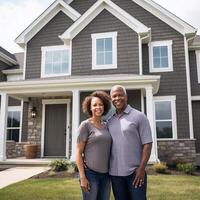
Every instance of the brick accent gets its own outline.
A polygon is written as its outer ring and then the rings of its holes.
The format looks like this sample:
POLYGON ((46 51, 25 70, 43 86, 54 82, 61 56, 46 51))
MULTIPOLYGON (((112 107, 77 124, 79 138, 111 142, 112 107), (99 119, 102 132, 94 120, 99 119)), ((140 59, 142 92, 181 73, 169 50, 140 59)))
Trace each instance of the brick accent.
POLYGON ((165 162, 169 164, 174 164, 174 161, 183 161, 189 163, 193 163, 195 162, 196 154, 195 144, 195 140, 183 139, 180 140, 158 141, 158 159, 159 157, 160 161, 165 162))

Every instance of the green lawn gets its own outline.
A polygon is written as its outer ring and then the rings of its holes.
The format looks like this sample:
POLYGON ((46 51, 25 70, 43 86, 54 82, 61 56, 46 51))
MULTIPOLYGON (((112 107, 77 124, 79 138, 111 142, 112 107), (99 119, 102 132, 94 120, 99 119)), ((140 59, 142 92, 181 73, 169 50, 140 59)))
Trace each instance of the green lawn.
MULTIPOLYGON (((0 190, 0 200, 81 200, 81 195, 79 187, 78 180, 74 179, 59 178, 59 179, 50 178, 48 179, 30 179, 7 187, 0 190)), ((152 175, 148 177, 148 200, 200 200, 200 177, 190 176, 180 176, 166 175, 162 175, 154 176, 152 175)))

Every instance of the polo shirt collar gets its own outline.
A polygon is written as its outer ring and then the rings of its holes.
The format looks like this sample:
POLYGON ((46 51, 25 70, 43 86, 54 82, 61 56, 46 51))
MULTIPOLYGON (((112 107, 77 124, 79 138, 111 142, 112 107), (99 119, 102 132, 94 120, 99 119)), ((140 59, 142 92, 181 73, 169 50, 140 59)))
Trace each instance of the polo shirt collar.
POLYGON ((131 108, 132 107, 128 104, 124 111, 123 112, 127 114, 130 112, 131 108))
MULTIPOLYGON (((121 112, 121 115, 123 115, 123 113, 128 114, 131 110, 131 106, 128 104, 122 114, 121 112)), ((115 112, 114 115, 117 116, 117 112, 115 112)))

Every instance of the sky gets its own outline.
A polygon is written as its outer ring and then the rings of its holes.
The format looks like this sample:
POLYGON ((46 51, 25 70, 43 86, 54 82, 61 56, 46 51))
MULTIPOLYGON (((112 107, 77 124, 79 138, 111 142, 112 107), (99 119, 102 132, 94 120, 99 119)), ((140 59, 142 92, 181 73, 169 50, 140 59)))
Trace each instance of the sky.
MULTIPOLYGON (((12 53, 21 52, 23 51, 14 41, 19 35, 22 31, 42 13, 54 0, 0 0, 0 45, 7 50, 12 53)), ((153 0, 171 12, 191 25, 198 29, 198 34, 200 34, 200 0, 160 0, 153 0)))

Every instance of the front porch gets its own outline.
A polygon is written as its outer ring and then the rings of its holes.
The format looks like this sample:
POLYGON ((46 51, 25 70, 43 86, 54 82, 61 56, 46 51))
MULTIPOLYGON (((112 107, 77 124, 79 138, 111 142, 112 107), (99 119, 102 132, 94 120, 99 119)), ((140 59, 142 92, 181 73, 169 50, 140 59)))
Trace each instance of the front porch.
MULTIPOLYGON (((134 94, 134 91, 139 91, 140 99, 140 107, 142 112, 146 112, 148 118, 152 129, 154 143, 153 144, 152 154, 150 160, 151 162, 155 162, 158 160, 157 147, 153 115, 153 94, 157 93, 159 86, 160 76, 150 76, 128 75, 122 74, 124 75, 95 76, 91 79, 86 76, 65 78, 57 80, 48 80, 50 79, 12 82, 3 83, 0 87, 1 101, 1 109, 0 116, 1 120, 0 129, 0 161, 5 161, 6 159, 7 118, 8 110, 8 97, 11 96, 21 100, 23 104, 28 103, 27 126, 28 126, 27 133, 27 142, 38 144, 39 148, 38 155, 39 158, 48 158, 52 157, 56 158, 63 157, 73 160, 75 159, 75 150, 77 134, 77 129, 81 120, 82 120, 81 108, 80 104, 82 99, 85 94, 95 90, 102 90, 109 91, 112 86, 116 84, 124 85, 130 92, 130 94, 134 94), (35 118, 30 114, 33 108, 37 109, 37 114, 35 118), (58 114, 62 112, 62 115, 58 114), (61 152, 56 154, 55 152, 61 152)), ((134 96, 133 96, 132 100, 133 102, 134 96)))

